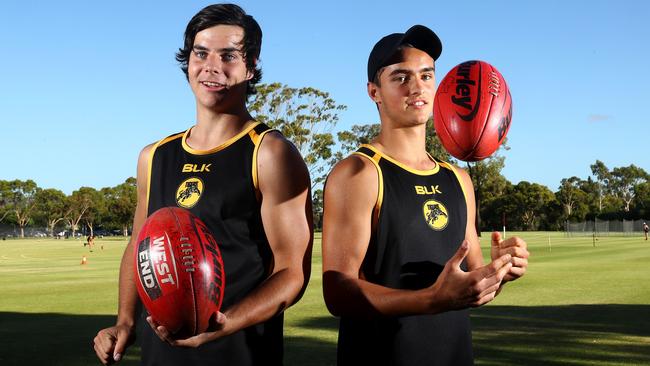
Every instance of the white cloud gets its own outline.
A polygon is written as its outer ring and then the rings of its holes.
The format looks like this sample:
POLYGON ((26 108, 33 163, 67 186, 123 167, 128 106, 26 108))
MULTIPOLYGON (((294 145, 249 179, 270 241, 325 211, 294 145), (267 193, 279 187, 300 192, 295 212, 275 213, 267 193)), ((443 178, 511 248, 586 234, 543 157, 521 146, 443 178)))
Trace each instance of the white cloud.
POLYGON ((598 114, 591 114, 588 116, 588 120, 591 122, 597 122, 604 121, 612 119, 612 116, 608 115, 598 114))

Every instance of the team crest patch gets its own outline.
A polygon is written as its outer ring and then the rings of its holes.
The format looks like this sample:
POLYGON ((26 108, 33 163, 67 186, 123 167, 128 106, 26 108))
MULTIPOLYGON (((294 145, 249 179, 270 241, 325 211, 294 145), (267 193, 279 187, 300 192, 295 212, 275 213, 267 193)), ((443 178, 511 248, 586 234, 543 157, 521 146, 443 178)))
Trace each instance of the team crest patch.
POLYGON ((182 182, 179 186, 176 193, 176 202, 180 207, 188 209, 194 207, 199 200, 202 194, 204 186, 202 180, 197 177, 191 177, 182 182))
POLYGON ((423 208, 423 213, 425 220, 430 227, 434 230, 439 231, 443 230, 448 224, 448 213, 446 208, 443 204, 438 201, 434 200, 429 200, 424 203, 423 208))

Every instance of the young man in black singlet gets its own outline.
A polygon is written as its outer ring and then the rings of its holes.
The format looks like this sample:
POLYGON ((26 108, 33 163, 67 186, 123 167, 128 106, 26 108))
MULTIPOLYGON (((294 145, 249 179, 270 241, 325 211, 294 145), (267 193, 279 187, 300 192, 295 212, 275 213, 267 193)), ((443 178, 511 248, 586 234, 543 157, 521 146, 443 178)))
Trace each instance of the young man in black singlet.
POLYGON ((325 300, 330 311, 339 318, 338 365, 472 365, 473 359, 468 308, 484 305, 497 295, 505 282, 515 280, 525 274, 528 254, 526 242, 515 237, 502 241, 498 233, 492 233, 491 263, 484 265, 474 224, 475 204, 471 179, 466 172, 447 163, 434 160, 425 150, 425 125, 432 114, 435 89, 435 61, 441 53, 442 45, 435 33, 423 26, 414 26, 405 33, 392 34, 381 39, 372 50, 368 63, 368 94, 378 107, 382 130, 373 141, 336 165, 327 180, 324 197, 323 252, 323 283, 325 300))
POLYGON ((174 134, 144 148, 139 156, 137 177, 138 197, 132 236, 123 256, 120 271, 119 306, 116 326, 100 330, 94 341, 95 352, 103 364, 110 364, 119 360, 133 340, 137 323, 138 340, 142 346, 142 365, 281 365, 283 350, 283 311, 298 300, 307 285, 311 258, 312 222, 309 175, 298 150, 279 133, 253 120, 246 108, 246 99, 262 76, 257 64, 260 52, 262 33, 256 21, 235 4, 219 4, 206 7, 192 18, 186 29, 184 47, 176 54, 196 99, 196 124, 186 131, 174 134), (158 209, 167 206, 183 207, 197 215, 208 227, 219 244, 223 259, 226 280, 223 304, 214 328, 191 338, 178 339, 143 312, 139 319, 136 309, 138 301, 133 272, 133 243, 146 217, 158 209))

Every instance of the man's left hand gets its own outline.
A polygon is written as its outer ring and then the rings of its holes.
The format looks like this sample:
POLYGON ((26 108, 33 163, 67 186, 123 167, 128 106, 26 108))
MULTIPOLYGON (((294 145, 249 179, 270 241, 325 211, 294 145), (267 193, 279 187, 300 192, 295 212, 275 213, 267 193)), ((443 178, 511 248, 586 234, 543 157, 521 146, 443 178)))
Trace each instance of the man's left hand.
POLYGON ((187 347, 196 348, 204 344, 219 338, 225 334, 223 331, 227 321, 227 317, 223 313, 219 312, 217 314, 216 321, 210 327, 210 331, 205 332, 185 339, 177 339, 163 326, 157 323, 151 316, 147 317, 147 321, 161 340, 173 346, 180 347, 187 347))
POLYGON ((525 274, 528 264, 529 253, 527 249, 527 243, 522 239, 518 237, 511 237, 502 241, 500 232, 494 231, 491 236, 491 258, 494 260, 506 254, 511 254, 511 259, 512 267, 503 279, 503 282, 509 281, 513 281, 521 277, 525 274))

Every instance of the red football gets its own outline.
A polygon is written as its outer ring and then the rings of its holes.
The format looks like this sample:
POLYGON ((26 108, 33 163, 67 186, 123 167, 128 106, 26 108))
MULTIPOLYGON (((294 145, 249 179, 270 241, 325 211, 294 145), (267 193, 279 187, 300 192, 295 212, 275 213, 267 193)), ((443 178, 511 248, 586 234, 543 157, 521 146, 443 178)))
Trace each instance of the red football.
POLYGON ((135 257, 136 287, 143 304, 154 320, 179 336, 190 336, 206 331, 214 321, 221 306, 225 285, 224 268, 221 254, 216 241, 203 222, 187 210, 175 207, 166 207, 158 210, 148 217, 141 229, 135 247, 135 257))
POLYGON ((502 75, 489 63, 482 61, 466 61, 453 68, 444 78, 437 89, 434 101, 434 124, 436 132, 447 151, 456 158, 465 161, 476 161, 484 159, 493 154, 503 141, 509 129, 512 115, 512 102, 510 92, 502 75))

